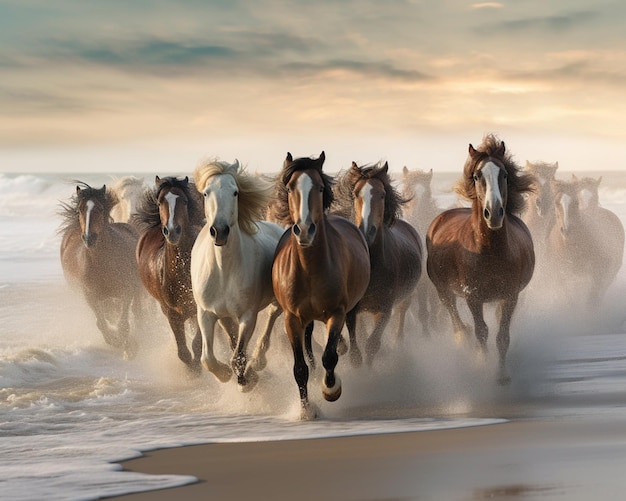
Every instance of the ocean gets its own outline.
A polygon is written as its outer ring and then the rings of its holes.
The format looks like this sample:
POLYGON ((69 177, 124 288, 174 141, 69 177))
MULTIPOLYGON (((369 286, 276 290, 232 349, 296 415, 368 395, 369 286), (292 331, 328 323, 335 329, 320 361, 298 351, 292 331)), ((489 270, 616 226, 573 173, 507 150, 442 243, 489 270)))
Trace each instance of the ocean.
MULTIPOLYGON (((520 417, 531 418, 538 413, 565 419, 598 412, 615 405, 626 406, 626 272, 622 266, 600 309, 591 316, 566 301, 561 284, 539 285, 532 282, 522 296, 513 321, 508 362, 513 384, 502 388, 495 383, 496 351, 491 319, 488 360, 478 357, 472 347, 456 345, 451 331, 422 335, 413 314, 409 317, 405 339, 395 340, 390 334, 373 366, 353 369, 345 356, 337 367, 343 381, 343 396, 335 403, 322 401, 319 372, 309 380, 309 398, 321 408, 321 420, 300 423, 298 391, 292 373, 293 359, 280 317, 275 329, 266 367, 255 390, 241 394, 233 381, 223 384, 205 371, 200 377, 190 378, 177 357, 174 340, 163 315, 155 308, 153 321, 139 336, 138 357, 127 361, 105 344, 88 307, 65 283, 59 261, 59 202, 68 200, 75 188, 74 178, 98 187, 113 182, 108 174, 0 174, 0 489, 4 500, 84 500, 181 485, 196 481, 193 477, 124 472, 116 462, 139 456, 142 451, 192 444, 243 441, 264 441, 427 430, 482 425, 520 417)), ((600 204, 616 213, 626 225, 626 172, 603 172, 600 193, 600 204)), ((458 173, 435 173, 433 188, 441 208, 453 205, 456 197, 449 190, 458 173)), ((217 356, 226 362, 230 355, 223 339, 216 347, 217 356)), ((323 333, 316 329, 318 345, 323 333)))

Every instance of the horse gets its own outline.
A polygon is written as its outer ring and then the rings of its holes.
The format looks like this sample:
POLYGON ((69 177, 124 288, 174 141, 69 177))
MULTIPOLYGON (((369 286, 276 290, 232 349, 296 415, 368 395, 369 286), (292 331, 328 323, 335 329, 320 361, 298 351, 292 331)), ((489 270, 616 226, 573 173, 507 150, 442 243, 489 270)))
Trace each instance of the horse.
POLYGON ((216 160, 201 163, 194 171, 197 189, 204 197, 204 208, 206 223, 198 235, 191 254, 191 277, 193 293, 198 309, 198 320, 203 338, 202 363, 220 382, 226 382, 235 374, 240 390, 249 392, 258 381, 257 371, 266 366, 265 353, 269 347, 270 335, 275 321, 282 311, 276 302, 271 281, 271 269, 275 248, 285 229, 273 223, 261 220, 273 187, 258 177, 248 175, 237 159, 233 164, 216 160), (234 322, 238 329, 236 339, 230 341, 233 352, 230 367, 215 358, 213 347, 215 324, 219 321, 234 322), (258 313, 268 307, 268 319, 249 365, 246 350, 256 325, 258 313))
POLYGON ((487 351, 488 328, 483 315, 483 304, 497 301, 499 306, 499 328, 497 336, 497 345, 499 353, 499 384, 507 384, 511 380, 506 368, 506 356, 510 341, 510 323, 521 291, 527 286, 533 275, 535 263, 534 245, 530 232, 524 222, 517 216, 524 208, 524 194, 533 189, 532 175, 523 173, 506 151, 504 142, 489 134, 477 149, 469 144, 469 154, 464 166, 462 179, 457 185, 457 193, 471 202, 471 207, 461 207, 447 210, 435 218, 427 232, 427 272, 437 291, 441 301, 450 314, 457 339, 469 334, 459 315, 456 302, 457 295, 465 299, 473 317, 476 338, 483 354, 487 351))
POLYGON ((119 222, 132 223, 133 216, 137 211, 138 206, 142 199, 147 188, 144 183, 144 179, 133 176, 126 176, 119 178, 114 178, 114 182, 111 189, 118 199, 118 203, 114 205, 111 211, 111 216, 114 222, 119 222))
POLYGON ((141 298, 142 288, 135 256, 135 249, 138 239, 137 231, 128 223, 113 223, 110 218, 110 210, 117 201, 114 195, 105 185, 98 190, 83 182, 77 181, 76 192, 68 203, 62 202, 60 214, 64 220, 59 230, 62 235, 60 254, 62 269, 68 283, 79 290, 96 316, 96 324, 107 344, 122 350, 128 359, 136 354, 136 340, 131 337, 130 318, 131 308, 136 320, 141 320, 141 298))
POLYGON ((179 359, 195 374, 199 373, 202 341, 197 320, 197 310, 192 291, 190 267, 192 247, 204 223, 203 201, 195 188, 188 178, 164 177, 156 176, 154 189, 146 191, 134 217, 141 234, 135 251, 141 279, 146 289, 158 302, 167 319, 176 341, 179 359), (193 357, 187 346, 185 328, 186 323, 191 324, 193 357))
POLYGON ((307 389, 309 370, 304 354, 304 347, 310 353, 310 337, 314 319, 326 324, 327 340, 322 359, 325 372, 322 384, 322 394, 327 401, 336 401, 341 395, 341 381, 335 371, 338 360, 337 347, 347 316, 355 316, 358 303, 366 292, 370 278, 369 250, 363 235, 354 223, 343 217, 327 213, 333 202, 333 178, 322 171, 325 155, 323 151, 317 159, 306 157, 294 159, 288 152, 280 175, 281 188, 278 193, 282 202, 279 206, 288 212, 279 217, 292 223, 278 243, 272 269, 272 283, 276 297, 284 312, 286 329, 294 356, 294 376, 300 393, 301 419, 312 419, 318 416, 317 408, 309 402, 307 389))
POLYGON ((576 297, 580 297, 581 289, 587 288, 586 305, 589 310, 597 309, 606 291, 615 278, 622 264, 624 248, 624 228, 618 217, 612 212, 599 206, 597 189, 600 181, 589 178, 580 180, 574 176, 571 181, 555 180, 551 182, 555 195, 557 221, 550 235, 553 262, 558 266, 559 282, 573 285, 567 289, 576 290, 576 297), (590 195, 586 193, 590 189, 590 195))
MULTIPOLYGON (((405 316, 409 307, 422 270, 422 247, 420 235, 412 225, 400 218, 401 208, 406 201, 393 186, 388 171, 388 163, 359 167, 354 161, 350 169, 338 177, 335 199, 339 213, 350 218, 363 234, 369 247, 370 261, 370 281, 366 292, 357 307, 357 312, 368 312, 374 315, 374 328, 366 342, 366 358, 368 365, 372 364, 373 358, 380 348, 382 336, 395 307, 399 322, 397 332, 397 338, 403 337, 405 316)), ((350 337, 350 358, 353 366, 361 366, 362 356, 356 341, 356 326, 350 317, 347 326, 350 337)))
POLYGON ((535 243, 536 252, 538 256, 538 262, 543 263, 547 257, 546 243, 556 221, 556 212, 554 196, 551 183, 555 178, 558 167, 558 162, 551 163, 547 162, 532 162, 526 161, 524 171, 534 176, 535 180, 535 190, 528 193, 527 204, 526 209, 522 215, 522 218, 529 229, 535 243))
MULTIPOLYGON (((401 177, 403 187, 401 193, 402 197, 407 201, 403 206, 402 213, 404 218, 417 229, 422 241, 422 247, 425 248, 425 237, 430 224, 436 216, 442 212, 432 194, 432 186, 433 172, 432 168, 427 171, 419 169, 410 170, 404 165, 401 177)), ((441 306, 435 290, 426 273, 422 273, 415 293, 418 306, 418 311, 417 315, 425 335, 429 335, 432 326, 436 323, 436 319, 441 316, 441 306)), ((422 269, 426 268, 426 252, 422 254, 422 269)))

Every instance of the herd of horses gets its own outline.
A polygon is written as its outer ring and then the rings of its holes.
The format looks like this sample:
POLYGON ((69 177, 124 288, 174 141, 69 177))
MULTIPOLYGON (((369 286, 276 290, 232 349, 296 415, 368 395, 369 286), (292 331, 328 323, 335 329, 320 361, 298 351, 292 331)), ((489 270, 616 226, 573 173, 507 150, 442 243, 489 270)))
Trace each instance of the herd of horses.
POLYGON ((319 413, 308 397, 309 370, 316 367, 312 341, 315 320, 324 324, 327 333, 321 361, 324 371, 321 390, 326 401, 338 400, 343 388, 335 366, 345 353, 353 366, 372 365, 392 316, 397 320, 396 338, 403 337, 405 317, 413 300, 424 333, 430 333, 441 310, 448 312, 457 339, 469 339, 472 330, 480 350, 487 352, 488 327, 483 314, 484 304, 497 303, 499 370, 497 379, 502 385, 511 381, 506 366, 511 320, 521 293, 538 269, 557 263, 563 280, 589 280, 587 304, 596 308, 621 266, 625 231, 616 215, 598 205, 598 180, 587 178, 564 181, 555 179, 558 164, 529 164, 520 168, 498 138, 489 134, 477 148, 470 145, 462 176, 455 188, 460 198, 456 207, 440 209, 431 194, 432 172, 402 170, 402 191, 394 185, 387 163, 360 166, 355 163, 334 177, 322 170, 326 156, 294 158, 288 153, 276 178, 250 174, 238 162, 204 161, 193 171, 193 179, 157 176, 152 187, 145 187, 143 180, 129 176, 117 181, 115 188, 93 188, 79 181, 69 202, 62 203, 61 260, 66 279, 81 291, 106 342, 132 357, 138 348, 131 327, 140 324, 150 308, 147 293, 156 299, 175 337, 179 358, 194 375, 204 367, 223 383, 235 377, 241 391, 253 389, 265 364, 274 325, 281 313, 294 356, 293 374, 299 391, 302 419, 312 419, 319 413), (226 334, 232 353, 229 363, 220 362, 214 352, 214 336, 221 330, 226 334), (250 357, 249 348, 260 311, 267 311, 267 319, 250 357), (456 302, 463 298, 475 323, 472 329, 462 321, 456 302), (374 316, 371 333, 358 319, 364 313, 374 316), (187 331, 191 332, 191 347, 187 342, 187 331), (358 344, 364 341, 364 358, 358 344), (349 342, 342 336, 345 325, 349 342))

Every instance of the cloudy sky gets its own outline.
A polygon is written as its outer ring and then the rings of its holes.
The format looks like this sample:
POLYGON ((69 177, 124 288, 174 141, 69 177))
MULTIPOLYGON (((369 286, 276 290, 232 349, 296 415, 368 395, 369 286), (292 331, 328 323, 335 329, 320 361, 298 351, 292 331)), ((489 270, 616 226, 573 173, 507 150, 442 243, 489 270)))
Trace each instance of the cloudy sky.
POLYGON ((348 166, 352 160, 362 164, 388 159, 392 171, 407 167, 450 171, 461 170, 469 142, 478 145, 485 133, 497 133, 520 163, 529 160, 559 161, 562 170, 626 170, 626 8, 624 0, 542 0, 479 2, 448 0, 245 1, 241 0, 118 0, 96 1, 0 0, 0 172, 82 171, 179 173, 192 170, 202 157, 238 158, 252 170, 277 171, 288 150, 296 156, 317 155, 325 149, 329 172, 348 166))

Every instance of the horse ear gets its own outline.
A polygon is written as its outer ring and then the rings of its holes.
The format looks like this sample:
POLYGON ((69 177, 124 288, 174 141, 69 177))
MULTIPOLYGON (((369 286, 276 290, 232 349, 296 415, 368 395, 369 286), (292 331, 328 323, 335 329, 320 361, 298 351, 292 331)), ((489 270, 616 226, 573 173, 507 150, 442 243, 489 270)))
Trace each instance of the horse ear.
POLYGON ((183 181, 184 185, 187 186, 189 182, 189 177, 187 176, 185 176, 185 179, 183 181))
POLYGON ((432 178, 433 174, 433 170, 434 169, 430 168, 429 173, 429 178, 432 178))
POLYGON ((288 152, 286 158, 284 162, 284 167, 288 167, 287 166, 289 163, 293 162, 293 158, 290 152, 288 152))
POLYGON ((81 190, 80 186, 76 186, 76 194, 78 194, 82 191, 81 190))
POLYGON ((501 141, 500 145, 497 151, 500 156, 504 156, 505 152, 505 142, 503 141, 501 141))
POLYGON ((470 142, 468 150, 469 154, 472 159, 476 158, 476 157, 479 153, 473 146, 470 142))
POLYGON ((407 167, 408 166, 404 166, 402 170, 402 172, 404 176, 408 175, 409 171, 407 167))
POLYGON ((157 174, 155 177, 155 184, 156 186, 160 186, 162 181, 161 180, 159 176, 157 174))
POLYGON ((597 180, 596 182, 596 186, 599 186, 601 182, 602 178, 602 176, 600 176, 597 180))
POLYGON ((388 162, 386 161, 381 170, 384 173, 388 173, 389 165, 388 167, 388 162))
POLYGON ((354 160, 353 162, 352 160, 351 169, 358 169, 358 166, 354 160))
POLYGON ((100 190, 102 193, 106 193, 106 183, 100 190))
POLYGON ((320 164, 321 167, 325 161, 325 153, 326 152, 322 151, 318 159, 318 161, 320 164))

